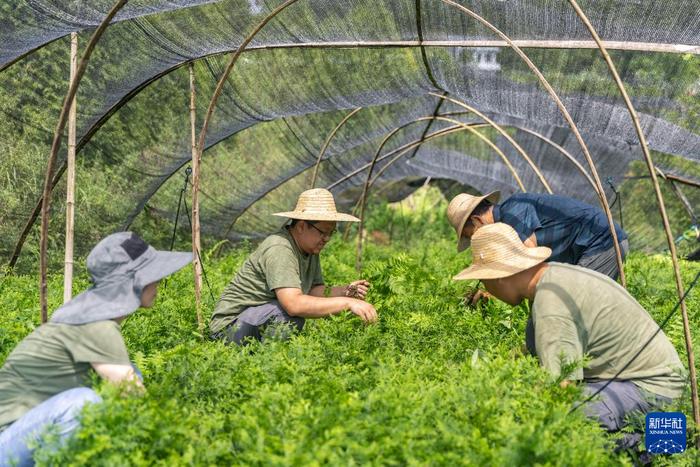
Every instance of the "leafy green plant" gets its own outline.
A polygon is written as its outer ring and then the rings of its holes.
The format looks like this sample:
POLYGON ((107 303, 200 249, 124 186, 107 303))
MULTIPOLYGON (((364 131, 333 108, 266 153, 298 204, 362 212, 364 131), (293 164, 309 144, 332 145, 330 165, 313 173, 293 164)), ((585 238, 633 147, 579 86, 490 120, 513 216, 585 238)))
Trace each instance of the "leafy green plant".
MULTIPOLYGON (((40 450, 36 454, 39 465, 233 465, 360 465, 631 465, 632 459, 611 453, 612 439, 579 411, 568 413, 580 394, 579 387, 560 388, 532 357, 520 354, 528 311, 525 306, 514 309, 495 300, 469 309, 462 298, 473 285, 450 279, 469 262, 469 254, 455 252, 453 232, 436 235, 421 218, 407 223, 406 244, 397 239, 388 245, 367 242, 363 273, 354 272, 354 246, 335 237, 321 256, 327 282, 337 284, 364 277, 373 284, 367 299, 378 307, 380 322, 368 327, 348 313, 321 320, 308 320, 303 332, 287 342, 270 341, 244 349, 202 339, 197 335, 191 269, 182 270, 162 286, 156 307, 133 314, 122 327, 132 357, 143 373, 148 392, 144 397, 119 397, 107 386, 100 388, 105 402, 86 408, 81 429, 60 451, 40 450)), ((35 277, 7 275, 0 285, 0 361, 4 359, 13 346, 38 324, 39 311, 35 277)), ((630 290, 659 321, 674 305, 674 292, 669 259, 633 253, 626 264, 630 290)), ((219 259, 205 253, 207 273, 216 298, 252 249, 246 244, 219 259)), ((684 350, 682 329, 676 316, 666 331, 683 357, 684 350)), ((660 466, 670 462, 692 465, 697 459, 697 450, 689 449, 685 454, 655 460, 660 466)), ((50 303, 53 308, 60 304, 61 277, 52 277, 50 303)), ((698 265, 682 263, 685 280, 698 271, 698 265)), ((700 310, 700 293, 689 297, 688 310, 700 310)), ((684 396, 677 408, 691 415, 689 398, 684 396)), ((204 290, 205 309, 210 312, 214 303, 204 290)), ((696 328, 700 318, 692 311, 690 320, 696 328)), ((379 229, 384 225, 381 217, 373 220, 379 229)), ((444 216, 444 204, 433 215, 444 216)), ((375 210, 382 216, 390 206, 375 210)), ((88 285, 84 276, 76 287, 88 285)))

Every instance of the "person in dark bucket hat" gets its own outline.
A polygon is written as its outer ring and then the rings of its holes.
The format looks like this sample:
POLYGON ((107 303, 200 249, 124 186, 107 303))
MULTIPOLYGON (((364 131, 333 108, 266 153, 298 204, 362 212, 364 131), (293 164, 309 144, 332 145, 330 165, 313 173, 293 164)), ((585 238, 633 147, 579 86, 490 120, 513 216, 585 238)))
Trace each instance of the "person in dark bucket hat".
POLYGON ((157 251, 133 232, 120 232, 108 236, 96 245, 87 257, 87 267, 93 286, 56 310, 47 324, 40 326, 18 344, 0 368, 0 465, 33 465, 33 448, 49 428, 56 430, 61 440, 66 440, 78 426, 78 416, 84 404, 100 402, 100 398, 90 386, 90 370, 94 370, 102 378, 116 384, 129 382, 139 388, 143 388, 140 374, 131 363, 120 329, 121 321, 141 307, 148 308, 154 304, 159 281, 192 262, 192 253, 157 251))

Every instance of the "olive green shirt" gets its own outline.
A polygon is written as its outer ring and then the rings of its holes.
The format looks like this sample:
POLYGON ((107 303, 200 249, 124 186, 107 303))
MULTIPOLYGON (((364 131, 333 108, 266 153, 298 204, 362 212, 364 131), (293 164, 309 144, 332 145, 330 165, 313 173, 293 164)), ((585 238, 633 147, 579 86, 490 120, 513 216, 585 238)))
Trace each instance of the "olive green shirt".
POLYGON ((37 328, 17 345, 7 358, 0 370, 0 431, 34 407, 53 396, 70 389, 83 386, 90 386, 89 372, 91 368, 91 363, 101 363, 130 365, 130 359, 121 333, 119 324, 110 320, 78 325, 47 323, 37 328))
POLYGON ((619 375, 618 379, 629 380, 643 389, 670 398, 675 398, 681 395, 685 385, 684 368, 675 349, 663 331, 659 332, 638 357, 633 357, 660 327, 624 288, 606 276, 581 267, 554 262, 550 263, 536 287, 535 297, 531 309, 536 353, 542 365, 556 376, 561 375, 561 363, 581 360, 585 354, 589 359, 584 369, 578 368, 568 379, 592 381, 610 379, 632 359, 631 364, 619 375))
POLYGON ((310 255, 301 251, 287 229, 283 228, 278 232, 267 237, 250 256, 224 291, 215 308, 210 325, 211 332, 216 333, 232 323, 246 308, 261 305, 276 300, 275 289, 282 288, 300 288, 303 294, 308 294, 312 287, 324 284, 322 272, 318 255, 310 255))

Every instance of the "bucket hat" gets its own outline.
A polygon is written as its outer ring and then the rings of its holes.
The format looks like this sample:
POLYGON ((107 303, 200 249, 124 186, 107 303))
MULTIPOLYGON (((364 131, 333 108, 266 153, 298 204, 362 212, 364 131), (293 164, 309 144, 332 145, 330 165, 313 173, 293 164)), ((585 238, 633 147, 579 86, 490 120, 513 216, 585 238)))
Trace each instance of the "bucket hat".
POLYGON ((131 314, 140 307, 142 290, 148 285, 162 279, 184 267, 193 260, 192 252, 175 252, 159 251, 150 246, 136 234, 131 232, 119 232, 102 239, 92 250, 87 259, 87 268, 93 285, 87 290, 65 304, 53 313, 50 322, 76 325, 122 317, 131 314))
POLYGON ((335 202, 332 193, 325 189, 317 188, 304 191, 300 194, 294 211, 274 213, 273 215, 293 219, 316 221, 340 221, 357 222, 361 221, 357 217, 347 214, 337 212, 335 202))
POLYGON ((470 246, 470 239, 466 237, 462 237, 461 233, 466 223, 474 209, 485 199, 496 205, 500 199, 500 191, 494 191, 482 196, 474 196, 464 193, 459 194, 452 199, 449 204, 447 210, 448 219, 450 223, 456 231, 458 240, 457 249, 459 253, 470 246))
POLYGON ((495 279, 508 277, 525 270, 545 261, 551 254, 551 249, 547 247, 529 247, 525 246, 513 228, 509 225, 502 223, 494 223, 482 227, 476 231, 472 238, 472 265, 453 277, 454 280, 485 279, 495 279))

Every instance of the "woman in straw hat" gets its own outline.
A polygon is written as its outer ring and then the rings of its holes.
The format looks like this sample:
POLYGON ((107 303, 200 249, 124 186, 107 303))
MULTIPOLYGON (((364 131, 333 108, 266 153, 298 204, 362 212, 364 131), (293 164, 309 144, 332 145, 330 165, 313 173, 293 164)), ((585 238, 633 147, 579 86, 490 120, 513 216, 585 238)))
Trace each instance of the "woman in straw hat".
POLYGON ((132 232, 119 232, 106 237, 92 250, 87 259, 87 266, 93 286, 55 311, 47 324, 41 325, 17 345, 0 370, 0 465, 33 465, 32 454, 33 448, 49 428, 59 435, 62 442, 78 427, 78 415, 84 404, 99 402, 100 398, 90 387, 90 373, 93 369, 100 377, 112 383, 132 382, 137 388, 143 388, 140 376, 131 363, 120 329, 121 321, 141 307, 148 308, 154 304, 159 281, 190 263, 192 259, 191 253, 157 251, 132 232))
POLYGON ((265 239, 244 263, 232 281, 225 289, 214 311, 210 327, 213 338, 240 345, 249 339, 261 340, 269 324, 276 324, 270 329, 280 337, 286 337, 285 327, 301 331, 306 318, 319 318, 349 310, 366 322, 376 322, 377 314, 375 308, 364 300, 370 284, 365 280, 359 280, 345 286, 325 288, 319 258, 319 254, 336 231, 336 222, 343 221, 355 222, 360 220, 353 216, 337 212, 332 194, 326 189, 313 189, 302 192, 293 211, 272 214, 291 219, 291 223, 265 239))
MULTIPOLYGON (((552 250, 550 261, 579 265, 596 271, 615 279, 619 275, 613 241, 605 213, 598 208, 568 197, 547 194, 527 193, 517 193, 499 204, 500 192, 496 191, 483 196, 474 196, 464 193, 458 195, 452 199, 448 206, 447 216, 458 236, 458 252, 469 247, 471 237, 478 228, 496 222, 503 222, 513 227, 522 241, 528 246, 546 246, 552 250)), ((624 258, 629 248, 626 234, 616 223, 615 228, 624 258)))
MULTIPOLYGON (((552 253, 549 247, 525 247, 514 229, 507 224, 497 223, 481 227, 472 237, 472 265, 455 276, 456 280, 481 279, 487 290, 500 300, 516 307, 527 298, 531 309, 526 332, 526 347, 554 377, 560 379, 565 387, 572 381, 584 381, 584 392, 590 394, 601 389, 600 398, 586 404, 583 409, 587 415, 597 419, 608 431, 617 431, 625 425, 625 417, 632 412, 648 412, 660 404, 669 402, 682 394, 685 386, 684 370, 676 350, 652 318, 626 290, 607 276, 582 267, 554 262, 545 263, 552 253)), ((640 437, 638 433, 627 433, 619 446, 628 447, 637 443, 640 437)))

